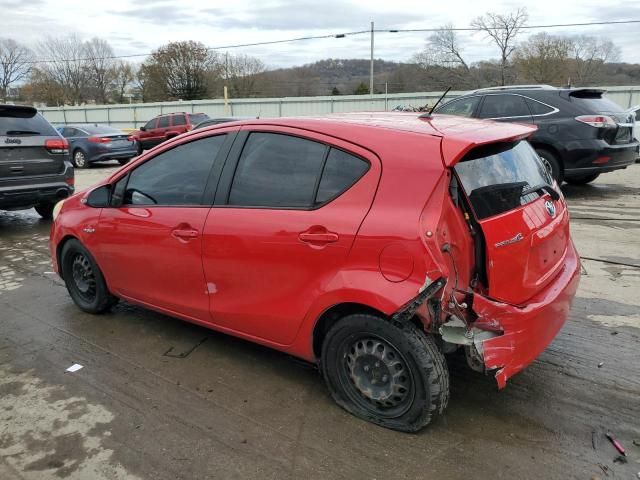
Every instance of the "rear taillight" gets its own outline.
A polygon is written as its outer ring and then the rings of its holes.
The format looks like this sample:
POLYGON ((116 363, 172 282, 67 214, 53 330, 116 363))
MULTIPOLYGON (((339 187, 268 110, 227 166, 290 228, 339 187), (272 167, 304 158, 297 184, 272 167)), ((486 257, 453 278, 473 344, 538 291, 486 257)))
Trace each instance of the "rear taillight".
POLYGON ((55 154, 67 154, 69 150, 69 144, 67 140, 63 138, 58 139, 49 139, 45 140, 44 148, 50 153, 55 154))
POLYGON ((617 126, 616 121, 612 118, 608 116, 602 115, 583 115, 581 116, 575 117, 575 120, 589 125, 598 128, 614 128, 617 126))
POLYGON ((604 164, 608 163, 611 159, 611 157, 607 156, 601 156, 593 160, 592 164, 604 164))
POLYGON ((93 137, 88 137, 87 140, 92 143, 102 144, 106 143, 110 143, 112 140, 111 138, 107 137, 97 137, 91 136, 93 137))
POLYGON ((72 177, 65 179, 65 183, 69 185, 70 186, 74 186, 75 184, 75 177, 72 177))

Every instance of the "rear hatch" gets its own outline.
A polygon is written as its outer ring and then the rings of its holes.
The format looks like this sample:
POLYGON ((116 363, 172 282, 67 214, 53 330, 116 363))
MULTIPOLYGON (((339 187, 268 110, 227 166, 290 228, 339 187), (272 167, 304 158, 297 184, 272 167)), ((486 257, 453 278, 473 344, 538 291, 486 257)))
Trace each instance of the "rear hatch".
POLYGON ((67 157, 67 150, 62 146, 67 143, 62 139, 56 130, 33 108, 9 105, 0 105, 0 180, 4 181, 24 177, 62 173, 64 169, 64 161, 67 157))
POLYGON ((568 90, 562 94, 567 96, 569 101, 587 114, 575 119, 589 123, 589 115, 602 115, 610 118, 613 120, 610 124, 604 123, 603 128, 599 128, 601 138, 605 140, 611 145, 622 145, 634 142, 634 123, 635 119, 633 113, 628 110, 624 110, 614 102, 604 96, 605 90, 584 88, 586 89, 580 89, 568 90))
POLYGON ((470 151, 454 168, 476 221, 483 233, 486 256, 485 269, 488 294, 493 299, 520 306, 549 284, 562 269, 570 240, 568 212, 564 201, 535 152, 526 140, 514 142, 496 143, 478 147, 470 151))

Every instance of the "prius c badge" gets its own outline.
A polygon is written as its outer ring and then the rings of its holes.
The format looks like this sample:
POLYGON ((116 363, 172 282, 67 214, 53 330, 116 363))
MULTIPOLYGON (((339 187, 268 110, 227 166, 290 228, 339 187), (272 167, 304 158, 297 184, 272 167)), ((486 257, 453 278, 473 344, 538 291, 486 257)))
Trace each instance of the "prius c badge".
POLYGON ((501 241, 502 242, 495 243, 495 247, 501 247, 515 243, 516 243, 520 241, 524 238, 522 233, 517 233, 515 236, 509 239, 501 241))

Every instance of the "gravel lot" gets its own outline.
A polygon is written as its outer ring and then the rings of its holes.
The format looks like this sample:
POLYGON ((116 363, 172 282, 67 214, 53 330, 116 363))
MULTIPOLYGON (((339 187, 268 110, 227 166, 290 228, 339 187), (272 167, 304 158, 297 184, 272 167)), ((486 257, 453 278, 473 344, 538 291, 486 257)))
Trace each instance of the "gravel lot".
MULTIPOLYGON (((332 478, 358 479, 435 478, 440 480, 486 478, 552 479, 635 478, 640 469, 640 168, 638 164, 624 171, 603 175, 591 186, 563 188, 572 212, 572 233, 583 259, 583 277, 570 319, 555 341, 534 364, 511 380, 505 390, 498 392, 492 379, 468 371, 459 359, 451 357, 452 395, 447 414, 416 436, 392 432, 355 419, 334 405, 315 369, 285 355, 193 325, 122 303, 110 314, 97 318, 83 313, 73 305, 60 279, 51 272, 47 243, 49 223, 39 220, 35 212, 0 212, 0 480, 65 478, 78 479, 241 479, 332 478), (627 463, 613 462, 617 452, 603 435, 608 430, 627 448, 627 463), (85 367, 74 374, 63 372, 75 362, 85 367)), ((78 187, 87 186, 114 170, 115 164, 77 172, 78 187)))

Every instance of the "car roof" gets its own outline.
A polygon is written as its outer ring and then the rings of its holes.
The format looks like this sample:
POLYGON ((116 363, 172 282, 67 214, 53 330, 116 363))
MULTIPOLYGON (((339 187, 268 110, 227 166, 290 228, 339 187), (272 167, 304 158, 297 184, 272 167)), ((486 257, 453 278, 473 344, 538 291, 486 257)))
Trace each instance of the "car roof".
POLYGON ((513 123, 494 122, 449 115, 436 115, 426 118, 414 112, 360 112, 362 113, 336 114, 319 117, 290 117, 244 120, 231 123, 225 123, 206 128, 212 130, 237 125, 249 126, 254 125, 270 125, 305 129, 331 136, 374 149, 381 147, 393 136, 415 134, 441 138, 444 165, 453 166, 471 149, 480 145, 502 141, 513 141, 527 137, 537 130, 535 126, 513 123))

